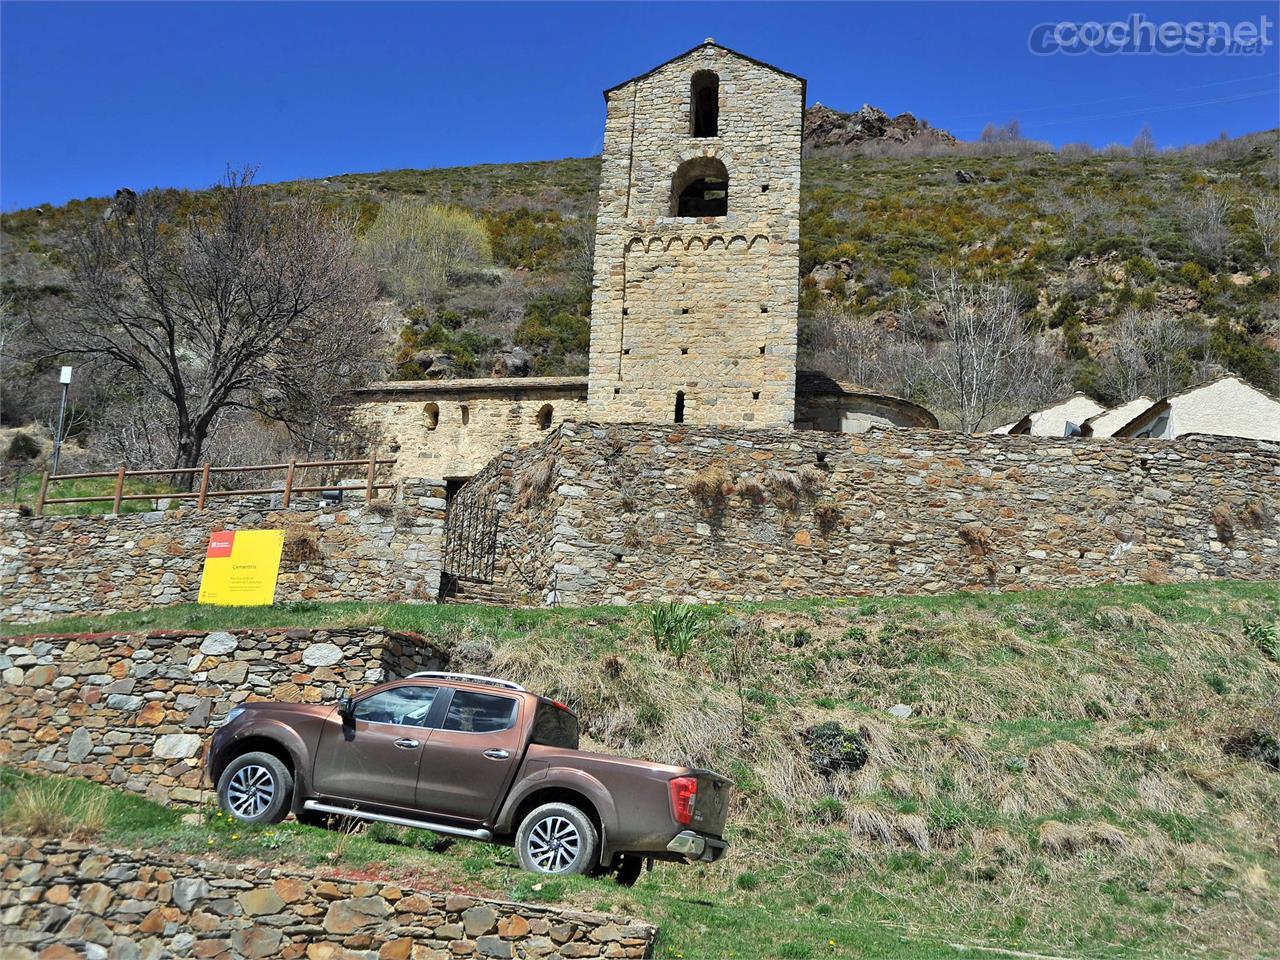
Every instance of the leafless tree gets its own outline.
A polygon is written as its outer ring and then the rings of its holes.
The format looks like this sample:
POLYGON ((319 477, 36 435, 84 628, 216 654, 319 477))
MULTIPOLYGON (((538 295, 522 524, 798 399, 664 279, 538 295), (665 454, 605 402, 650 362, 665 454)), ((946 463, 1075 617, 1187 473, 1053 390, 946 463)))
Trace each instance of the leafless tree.
MULTIPOLYGON (((1057 369, 1051 353, 1025 327, 1014 290, 990 279, 967 285, 953 272, 940 276, 934 273, 926 289, 927 299, 937 314, 939 340, 927 359, 930 391, 944 411, 954 419, 960 432, 975 432, 995 414, 1019 402, 1034 401, 1057 390, 1057 369)), ((921 322, 918 310, 914 320, 921 322)))
POLYGON ((1258 198, 1250 207, 1252 218, 1262 246, 1264 259, 1269 266, 1274 264, 1274 257, 1280 245, 1280 198, 1272 196, 1258 198))
POLYGON ((1131 149, 1133 156, 1141 158, 1148 158, 1155 155, 1159 150, 1149 125, 1144 124, 1132 142, 1131 149))
POLYGON ((575 284, 588 290, 592 288, 594 277, 594 257, 596 226, 594 219, 584 217, 573 221, 566 231, 568 244, 566 255, 566 263, 569 274, 575 284))
MULTIPOLYGON (((16 363, 16 358, 11 352, 13 344, 22 330, 26 326, 27 318, 16 310, 14 297, 2 297, 0 301, 0 383, 8 382, 13 373, 16 363)), ((0 424, 3 424, 3 390, 0 390, 0 424)))
POLYGON ((814 338, 813 348, 816 356, 822 358, 825 371, 863 386, 884 386, 884 362, 889 340, 876 324, 867 318, 852 316, 838 304, 828 301, 820 305, 813 317, 814 338))
POLYGON ((1231 241, 1229 223, 1230 205, 1226 198, 1206 189, 1198 200, 1184 204, 1182 208, 1182 218, 1190 247, 1214 265, 1221 263, 1229 252, 1231 241))
POLYGON ((377 337, 368 309, 377 289, 374 277, 355 257, 353 225, 336 220, 311 199, 276 206, 252 186, 252 170, 230 173, 195 213, 184 215, 190 196, 153 190, 140 196, 133 212, 93 223, 74 239, 71 254, 73 304, 61 321, 44 328, 50 352, 81 356, 153 409, 165 427, 175 468, 196 467, 218 417, 236 410, 283 423, 298 437, 315 436, 333 422, 334 397, 368 373, 377 337))
POLYGON ((1104 382, 1123 403, 1143 395, 1158 399, 1166 397, 1186 385, 1196 373, 1191 354, 1204 338, 1203 333, 1195 331, 1184 322, 1171 316, 1129 311, 1115 323, 1110 361, 1104 375, 1104 382))

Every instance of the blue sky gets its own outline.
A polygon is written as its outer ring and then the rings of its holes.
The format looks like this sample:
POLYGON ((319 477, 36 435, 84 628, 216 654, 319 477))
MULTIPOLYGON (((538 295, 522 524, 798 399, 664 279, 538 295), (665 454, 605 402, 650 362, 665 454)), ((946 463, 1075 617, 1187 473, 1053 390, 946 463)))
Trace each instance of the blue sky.
POLYGON ((350 172, 582 156, 599 152, 603 119, 601 91, 710 37, 809 79, 808 100, 851 111, 867 101, 892 113, 910 111, 969 140, 988 122, 1019 118, 1026 135, 1051 141, 1129 142, 1146 121, 1161 145, 1204 141, 1224 130, 1233 136, 1280 125, 1279 44, 1252 56, 1035 56, 1028 50, 1028 35, 1038 22, 1119 20, 1139 11, 1152 21, 1271 19, 1271 40, 1280 40, 1280 3, 1031 3, 552 4, 278 3, 37 3, 6 0, 0 8, 0 207, 6 210, 157 185, 203 187, 217 180, 227 163, 259 165, 259 179, 273 181, 350 172))

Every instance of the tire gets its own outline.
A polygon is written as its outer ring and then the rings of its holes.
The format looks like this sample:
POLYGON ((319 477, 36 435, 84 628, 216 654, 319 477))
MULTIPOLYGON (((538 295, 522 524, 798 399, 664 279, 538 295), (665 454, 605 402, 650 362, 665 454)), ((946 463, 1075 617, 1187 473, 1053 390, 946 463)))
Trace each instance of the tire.
POLYGON ((277 757, 264 752, 250 752, 235 758, 227 766, 219 778, 217 792, 218 804, 232 817, 246 823, 268 824, 281 822, 290 810, 294 784, 289 770, 277 757))
POLYGON ((548 803, 536 808, 525 817, 517 831, 515 847, 522 869, 536 873, 561 875, 589 873, 596 865, 599 842, 598 832, 589 817, 580 808, 564 803, 548 803))
POLYGON ((621 855, 614 877, 616 883, 625 887, 631 887, 637 882, 643 870, 644 864, 644 858, 636 855, 621 855))

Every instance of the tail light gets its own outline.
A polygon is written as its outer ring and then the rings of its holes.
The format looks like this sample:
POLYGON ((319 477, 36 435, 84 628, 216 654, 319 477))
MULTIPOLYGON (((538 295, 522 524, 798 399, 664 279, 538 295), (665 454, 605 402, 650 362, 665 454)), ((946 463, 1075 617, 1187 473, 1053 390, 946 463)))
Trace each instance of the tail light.
POLYGON ((697 790, 697 778, 692 776, 675 777, 669 781, 669 789, 673 818, 678 824, 689 826, 692 822, 697 790))

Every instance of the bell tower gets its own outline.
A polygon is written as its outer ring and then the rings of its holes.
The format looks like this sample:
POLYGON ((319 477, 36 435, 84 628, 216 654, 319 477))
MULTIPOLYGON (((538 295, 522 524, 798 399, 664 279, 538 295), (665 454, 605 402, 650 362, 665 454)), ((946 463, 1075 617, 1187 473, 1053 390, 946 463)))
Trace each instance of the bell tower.
POLYGON ((587 416, 604 421, 670 422, 780 428, 792 426, 795 401, 801 141, 806 82, 800 78, 709 41, 606 92, 606 121, 595 249, 587 416))

